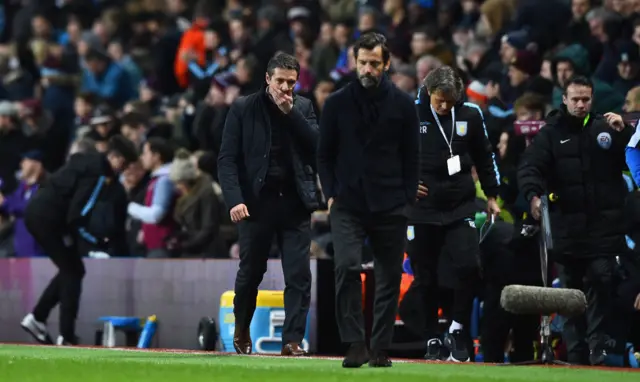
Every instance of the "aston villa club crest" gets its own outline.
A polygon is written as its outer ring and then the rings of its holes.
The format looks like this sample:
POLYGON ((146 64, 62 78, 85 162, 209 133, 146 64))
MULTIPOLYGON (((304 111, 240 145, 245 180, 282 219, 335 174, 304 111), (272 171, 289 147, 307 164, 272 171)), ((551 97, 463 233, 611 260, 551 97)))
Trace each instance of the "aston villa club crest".
POLYGON ((456 122, 456 134, 461 137, 466 136, 468 128, 467 122, 465 121, 461 121, 463 122, 456 122))

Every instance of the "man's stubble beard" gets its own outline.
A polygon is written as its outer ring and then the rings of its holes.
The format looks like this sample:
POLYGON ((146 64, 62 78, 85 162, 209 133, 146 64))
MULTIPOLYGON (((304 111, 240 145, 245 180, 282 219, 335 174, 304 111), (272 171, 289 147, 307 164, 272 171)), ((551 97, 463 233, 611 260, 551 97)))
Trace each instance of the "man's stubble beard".
POLYGON ((364 75, 363 75, 358 77, 360 83, 364 88, 368 89, 372 89, 378 86, 380 82, 380 78, 377 78, 372 76, 364 75))

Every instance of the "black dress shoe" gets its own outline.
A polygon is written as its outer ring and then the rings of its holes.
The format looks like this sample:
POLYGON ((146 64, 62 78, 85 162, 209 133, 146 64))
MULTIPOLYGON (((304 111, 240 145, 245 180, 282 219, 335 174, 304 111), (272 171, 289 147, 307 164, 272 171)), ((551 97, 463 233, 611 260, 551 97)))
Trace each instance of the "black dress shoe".
POLYGON ((299 357, 306 356, 308 355, 306 351, 297 343, 288 343, 283 346, 281 353, 282 356, 299 357))
POLYGON ((248 355, 252 353, 252 343, 250 334, 249 330, 238 330, 238 328, 234 334, 233 343, 234 349, 236 350, 237 354, 248 355))
POLYGON ((392 366, 392 362, 391 360, 386 353, 387 352, 380 351, 376 351, 378 352, 374 352, 369 362, 369 366, 372 367, 390 367, 392 366))
POLYGON ((345 368, 358 368, 367 363, 370 359, 367 348, 363 342, 359 342, 357 343, 352 343, 349 348, 343 361, 342 366, 345 368))

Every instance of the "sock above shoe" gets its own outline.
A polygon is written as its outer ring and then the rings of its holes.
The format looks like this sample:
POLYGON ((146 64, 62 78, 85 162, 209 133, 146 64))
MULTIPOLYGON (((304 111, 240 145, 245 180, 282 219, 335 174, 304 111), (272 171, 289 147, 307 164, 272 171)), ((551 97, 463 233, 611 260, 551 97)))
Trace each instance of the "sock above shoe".
POLYGON ((56 341, 56 345, 61 346, 75 346, 79 344, 79 340, 77 336, 70 336, 68 337, 58 336, 56 341))
POLYGON ((453 334, 455 331, 464 329, 463 328, 463 325, 455 321, 452 321, 450 326, 449 329, 449 333, 453 334))
POLYGON ((448 361, 457 362, 470 362, 470 357, 469 352, 466 345, 466 336, 463 330, 459 329, 445 335, 444 345, 449 352, 449 356, 447 359, 448 361))

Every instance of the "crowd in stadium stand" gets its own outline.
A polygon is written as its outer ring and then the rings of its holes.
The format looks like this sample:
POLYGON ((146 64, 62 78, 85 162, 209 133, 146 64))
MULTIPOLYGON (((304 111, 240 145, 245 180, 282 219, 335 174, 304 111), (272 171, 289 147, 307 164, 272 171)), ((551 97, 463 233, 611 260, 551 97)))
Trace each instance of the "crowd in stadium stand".
MULTIPOLYGON (((47 174, 62 166, 72 149, 90 145, 104 152, 108 138, 119 133, 140 147, 141 159, 122 178, 132 203, 142 206, 157 204, 159 212, 150 217, 134 207, 128 225, 130 252, 115 256, 144 256, 151 249, 142 234, 142 225, 167 224, 164 257, 237 257, 235 226, 231 225, 216 179, 216 159, 228 106, 238 97, 260 89, 268 59, 280 51, 294 54, 302 66, 296 92, 312 98, 319 118, 326 97, 354 78, 353 41, 362 31, 377 30, 387 35, 393 59, 389 75, 397 87, 415 96, 429 71, 445 64, 457 67, 466 80, 466 97, 485 111, 489 133, 504 178, 510 179, 526 142, 513 131, 513 120, 542 119, 548 109, 560 106, 563 82, 572 74, 588 75, 595 84, 594 112, 640 112, 640 53, 639 2, 631 0, 593 1, 465 0, 461 1, 397 0, 321 0, 135 1, 13 0, 0 7, 0 99, 0 171, 2 202, 0 221, 0 257, 25 257, 42 255, 21 222, 21 210, 47 174), (211 214, 205 220, 193 215, 188 200, 179 201, 175 183, 182 180, 201 188, 202 183, 213 184, 213 193, 194 193, 211 214), (150 178, 163 177, 160 190, 174 195, 146 200, 150 178), (176 160, 173 180, 167 177, 177 148, 189 150, 191 161, 176 160), (145 158, 145 146, 153 152, 145 158)), ((332 245, 325 211, 313 214, 314 255, 331 254, 332 245)), ((506 215, 521 213, 514 183, 501 194, 506 215)))

